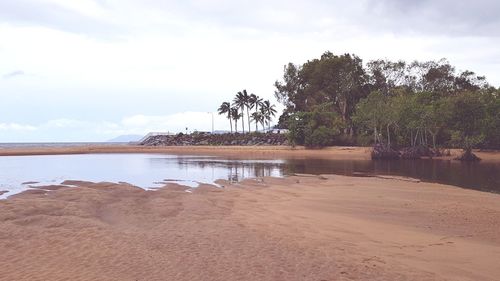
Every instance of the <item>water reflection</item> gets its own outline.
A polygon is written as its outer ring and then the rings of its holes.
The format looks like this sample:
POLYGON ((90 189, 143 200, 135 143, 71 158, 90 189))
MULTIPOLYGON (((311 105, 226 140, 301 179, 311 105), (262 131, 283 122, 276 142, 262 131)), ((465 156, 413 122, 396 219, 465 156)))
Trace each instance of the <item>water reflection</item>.
MULTIPOLYGON (((211 172, 211 180, 214 181, 218 179, 225 179, 231 182, 237 182, 245 178, 268 177, 279 177, 283 176, 283 172, 286 162, 282 160, 232 160, 213 157, 199 157, 180 157, 176 158, 177 169, 185 175, 196 176, 195 173, 204 173, 211 172)), ((171 158, 150 158, 151 166, 158 167, 164 167, 169 165, 172 160, 171 158)))
POLYGON ((0 157, 0 191, 6 190, 10 192, 0 196, 0 199, 30 188, 24 182, 35 181, 44 184, 56 184, 68 179, 94 181, 127 182, 147 189, 162 186, 157 182, 177 182, 194 187, 201 183, 212 183, 218 179, 226 179, 233 182, 248 178, 271 176, 276 177, 297 173, 314 174, 338 174, 352 176, 358 173, 406 176, 432 182, 436 182, 479 190, 500 192, 500 163, 462 163, 454 161, 426 160, 402 160, 386 161, 352 160, 300 159, 254 160, 229 159, 219 157, 197 156, 183 156, 152 154, 90 154, 86 155, 17 156, 0 157))
POLYGON ((416 178, 426 181, 458 186, 478 190, 500 192, 500 163, 464 163, 456 161, 434 160, 395 160, 385 161, 381 160, 377 161, 365 160, 330 160, 308 159, 301 159, 299 160, 288 160, 284 172, 286 174, 297 173, 320 174, 338 174, 351 176, 357 173, 388 175, 395 175, 416 178))

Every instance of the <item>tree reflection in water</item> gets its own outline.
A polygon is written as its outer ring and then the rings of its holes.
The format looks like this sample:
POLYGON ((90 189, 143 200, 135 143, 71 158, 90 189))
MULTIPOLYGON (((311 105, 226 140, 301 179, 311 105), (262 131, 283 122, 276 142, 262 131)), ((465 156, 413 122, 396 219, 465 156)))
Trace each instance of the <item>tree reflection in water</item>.
POLYGON ((463 163, 456 161, 434 160, 427 159, 423 160, 392 160, 388 161, 356 160, 310 159, 249 160, 231 159, 216 157, 190 156, 176 157, 169 156, 163 159, 159 158, 154 161, 164 161, 159 165, 168 166, 173 164, 177 166, 175 170, 176 175, 183 176, 182 180, 188 180, 210 182, 219 179, 226 179, 232 182, 236 182, 246 178, 289 175, 297 173, 312 174, 336 174, 354 176, 361 174, 368 175, 392 175, 416 178, 425 181, 440 183, 478 190, 500 192, 500 164, 483 162, 477 163, 463 163))
POLYGON ((254 178, 274 176, 283 176, 284 165, 284 161, 266 160, 239 160, 217 159, 208 159, 186 158, 178 158, 178 166, 182 169, 192 168, 203 169, 223 169, 227 170, 227 174, 226 179, 231 182, 237 182, 246 178, 254 178))

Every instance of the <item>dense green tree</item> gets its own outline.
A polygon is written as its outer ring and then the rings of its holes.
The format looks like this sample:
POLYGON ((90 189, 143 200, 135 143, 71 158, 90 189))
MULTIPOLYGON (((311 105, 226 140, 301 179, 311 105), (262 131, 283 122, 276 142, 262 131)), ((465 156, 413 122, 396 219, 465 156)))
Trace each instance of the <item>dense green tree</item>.
POLYGON ((384 60, 375 60, 371 61, 367 64, 369 79, 370 87, 372 91, 379 91, 385 95, 389 95, 394 89, 399 88, 404 88, 407 84, 407 64, 403 61, 399 61, 395 62, 384 60))
POLYGON ((485 137, 483 147, 487 147, 491 148, 500 149, 500 90, 491 89, 481 97, 483 102, 485 106, 485 119, 483 125, 483 134, 485 137))
MULTIPOLYGON (((355 123, 361 128, 365 128, 365 132, 371 132, 373 135, 373 139, 374 143, 379 143, 383 142, 381 137, 385 128, 387 133, 390 128, 391 124, 393 124, 394 116, 394 111, 392 110, 389 101, 391 99, 380 91, 375 91, 363 99, 357 104, 356 113, 353 118, 355 123)), ((387 142, 390 146, 390 135, 388 132, 386 136, 387 142)))
POLYGON ((289 65, 284 66, 284 70, 283 81, 276 81, 274 85, 276 89, 275 94, 276 99, 286 107, 285 111, 290 112, 294 112, 303 111, 305 107, 305 102, 303 99, 303 90, 304 84, 299 76, 302 68, 292 63, 287 64, 289 65))
MULTIPOLYGON (((393 148, 412 154, 416 151, 427 151, 429 156, 437 155, 440 147, 451 146, 463 148, 466 154, 471 155, 472 148, 478 147, 489 148, 500 148, 500 90, 490 86, 484 77, 467 70, 459 72, 445 59, 434 61, 414 61, 409 63, 404 61, 376 60, 368 62, 365 67, 359 57, 350 54, 336 55, 326 51, 321 57, 299 65, 291 63, 285 66, 282 80, 275 82, 275 96, 285 107, 277 126, 281 128, 289 128, 289 143, 316 147, 356 141, 360 144, 376 144, 378 149, 387 149, 391 157, 400 153, 393 148)), ((249 132, 252 119, 255 123, 257 132, 259 123, 269 128, 276 111, 275 106, 244 90, 237 94, 232 104, 237 108, 231 111, 232 121, 242 119, 243 132, 245 124, 243 113, 246 111, 249 132)), ((224 109, 220 109, 221 114, 228 113, 224 109)))
POLYGON ((330 145, 334 143, 336 137, 339 136, 344 127, 344 122, 338 113, 328 110, 332 106, 328 104, 324 104, 313 108, 311 112, 298 112, 291 115, 288 122, 289 134, 289 140, 292 145, 304 145, 308 147, 320 147, 330 145))
POLYGON ((315 59, 307 62, 300 67, 290 64, 286 66, 283 81, 277 81, 275 84, 276 89, 275 96, 286 106, 288 110, 296 112, 300 111, 304 112, 309 111, 315 106, 327 103, 331 105, 331 111, 336 111, 342 118, 346 124, 345 131, 346 134, 353 134, 353 129, 351 119, 356 103, 368 94, 367 80, 368 78, 364 70, 361 59, 354 55, 347 54, 339 56, 334 55, 330 52, 325 52, 320 59, 315 59))
MULTIPOLYGON (((390 146, 433 147, 435 152, 439 146, 450 145, 459 146, 465 149, 478 146, 487 147, 500 147, 499 118, 499 91, 489 86, 485 78, 467 70, 459 72, 445 59, 434 61, 416 61, 409 63, 402 61, 376 60, 368 62, 365 69, 357 56, 348 54, 337 56, 327 51, 318 59, 310 60, 300 66, 290 63, 284 67, 283 80, 275 82, 275 97, 286 107, 278 122, 279 127, 290 129, 290 138, 301 144, 305 143, 305 137, 312 134, 310 122, 313 112, 319 108, 327 108, 325 111, 338 113, 345 126, 343 134, 349 136, 355 132, 360 140, 367 139, 363 136, 372 135, 372 142, 390 146), (468 116, 476 121, 465 120, 468 116), (468 105, 461 105, 468 101, 468 105)), ((332 124, 325 124, 325 128, 333 128, 332 124)), ((318 132, 318 136, 325 136, 324 132, 318 132)))
POLYGON ((482 142, 485 137, 484 131, 487 114, 485 105, 482 101, 480 93, 474 92, 465 92, 450 99, 451 111, 449 123, 452 133, 452 137, 451 141, 462 148, 463 148, 466 156, 471 155, 472 149, 482 142))

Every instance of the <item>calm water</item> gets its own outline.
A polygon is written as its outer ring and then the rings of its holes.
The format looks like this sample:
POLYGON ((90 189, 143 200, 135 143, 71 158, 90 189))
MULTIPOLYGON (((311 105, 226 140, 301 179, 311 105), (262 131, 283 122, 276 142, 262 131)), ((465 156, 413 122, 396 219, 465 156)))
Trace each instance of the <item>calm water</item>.
POLYGON ((10 191, 0 197, 0 199, 27 189, 25 182, 38 182, 42 185, 59 183, 68 179, 94 181, 127 182, 147 189, 161 186, 161 182, 177 182, 194 187, 201 183, 212 183, 218 179, 227 179, 236 181, 246 178, 269 176, 279 177, 284 175, 296 173, 353 175, 358 173, 408 176, 428 181, 448 184, 478 190, 500 192, 500 163, 477 163, 467 164, 451 161, 429 160, 405 161, 330 160, 308 159, 252 160, 242 160, 203 156, 181 156, 154 154, 90 154, 86 155, 15 156, 0 157, 0 191, 10 191))
POLYGON ((35 143, 0 143, 0 149, 21 148, 27 148, 50 147, 66 147, 87 146, 93 146, 97 145, 102 146, 106 146, 129 145, 129 142, 39 142, 35 143))

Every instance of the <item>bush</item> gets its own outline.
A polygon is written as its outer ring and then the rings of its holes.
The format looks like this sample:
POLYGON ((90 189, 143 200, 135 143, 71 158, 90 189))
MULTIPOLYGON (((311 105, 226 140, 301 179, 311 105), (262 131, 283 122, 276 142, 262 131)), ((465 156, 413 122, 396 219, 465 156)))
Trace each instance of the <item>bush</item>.
POLYGON ((336 132, 332 129, 330 129, 324 126, 321 126, 317 128, 310 131, 310 134, 307 134, 305 138, 305 145, 308 147, 312 147, 316 148, 328 146, 333 144, 334 137, 336 136, 336 132))
MULTIPOLYGON (((308 147, 320 147, 332 145, 334 144, 334 138, 340 135, 343 127, 344 129, 344 123, 336 112, 328 111, 325 107, 329 104, 327 104, 322 107, 317 107, 311 112, 298 112, 290 116, 287 123, 289 130, 288 138, 289 142, 292 146, 299 145, 304 145, 308 147)), ((343 141, 349 142, 352 140, 344 140, 343 141)))
POLYGON ((355 143, 356 145, 365 146, 371 146, 373 143, 373 137, 372 135, 364 134, 359 134, 361 135, 357 135, 355 143))

